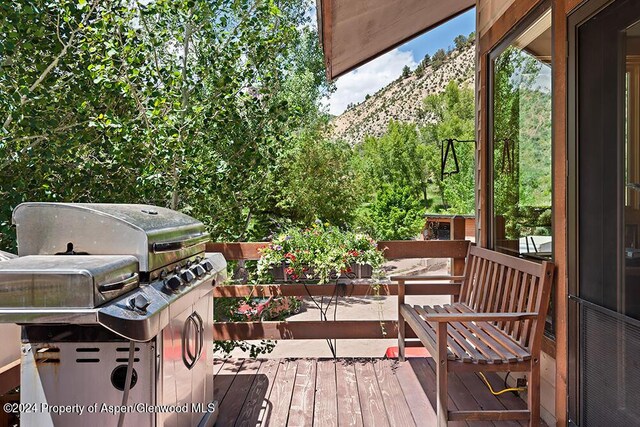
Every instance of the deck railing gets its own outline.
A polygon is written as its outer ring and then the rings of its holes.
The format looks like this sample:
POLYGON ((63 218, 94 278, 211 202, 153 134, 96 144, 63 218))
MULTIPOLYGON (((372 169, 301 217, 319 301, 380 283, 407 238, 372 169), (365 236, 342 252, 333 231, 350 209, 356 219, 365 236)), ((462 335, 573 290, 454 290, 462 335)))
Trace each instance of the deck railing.
MULTIPOLYGON (((250 340, 273 339, 277 340, 302 339, 380 339, 397 337, 398 329, 397 320, 307 320, 303 321, 270 321, 218 322, 214 323, 214 340, 250 340)), ((310 297, 335 296, 339 297, 390 296, 398 294, 398 286, 393 283, 385 283, 375 286, 365 283, 315 285, 295 284, 273 284, 217 286, 214 290, 214 311, 215 299, 233 297, 310 297)), ((455 217, 451 234, 455 240, 445 241, 382 241, 378 243, 379 248, 384 250, 384 257, 390 260, 417 258, 432 258, 451 259, 450 274, 456 276, 462 275, 469 241, 464 240, 464 217, 455 217)), ((228 261, 257 260, 260 256, 259 249, 267 245, 267 242, 235 242, 233 243, 212 243, 207 245, 207 251, 222 253, 228 261)), ((443 280, 443 284, 415 284, 407 285, 405 295, 455 295, 457 287, 443 280)), ((408 334, 406 338, 416 338, 408 334)))

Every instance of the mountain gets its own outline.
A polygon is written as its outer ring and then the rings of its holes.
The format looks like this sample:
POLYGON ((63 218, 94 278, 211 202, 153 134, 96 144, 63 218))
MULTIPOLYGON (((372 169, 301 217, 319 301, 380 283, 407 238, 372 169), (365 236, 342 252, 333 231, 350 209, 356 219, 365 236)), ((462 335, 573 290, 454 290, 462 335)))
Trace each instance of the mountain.
POLYGON ((407 68, 399 78, 358 104, 350 107, 343 113, 332 120, 334 138, 345 140, 352 144, 360 143, 366 135, 379 137, 385 133, 388 123, 391 119, 402 122, 423 123, 430 119, 421 114, 423 99, 432 94, 442 92, 451 80, 455 80, 462 85, 474 86, 474 79, 475 45, 471 42, 462 47, 451 51, 446 55, 443 50, 440 58, 436 52, 434 58, 422 63, 416 70, 410 72, 407 68))

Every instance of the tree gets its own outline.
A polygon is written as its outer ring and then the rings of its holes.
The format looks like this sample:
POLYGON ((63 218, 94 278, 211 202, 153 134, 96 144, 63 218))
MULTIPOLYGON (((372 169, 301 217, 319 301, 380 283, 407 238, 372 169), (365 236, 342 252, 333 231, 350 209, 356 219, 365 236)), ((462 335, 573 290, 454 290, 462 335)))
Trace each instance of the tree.
POLYGON ((410 67, 409 69, 408 65, 405 65, 402 70, 401 77, 402 79, 406 78, 410 76, 411 72, 410 67))
POLYGON ((441 48, 436 51, 433 56, 431 62, 431 64, 434 69, 439 67, 443 64, 447 57, 445 50, 441 48))
POLYGON ((357 213, 356 225, 365 231, 375 239, 382 240, 403 240, 415 238, 420 232, 424 223, 424 209, 419 200, 408 187, 392 183, 386 184, 376 193, 373 201, 360 207, 357 213))
POLYGON ((348 144, 329 140, 317 132, 308 131, 298 136, 299 142, 280 160, 284 163, 281 168, 283 175, 276 183, 282 191, 277 199, 273 199, 273 206, 278 212, 270 217, 285 219, 295 224, 310 225, 317 219, 345 228, 350 227, 354 209, 361 201, 362 193, 358 191, 355 171, 350 166, 350 160, 353 154, 352 149, 348 144))
POLYGON ((468 35, 468 40, 469 44, 474 43, 475 41, 476 35, 475 30, 468 35))
POLYGON ((455 49, 459 50, 462 49, 467 46, 468 41, 466 37, 463 35, 459 35, 454 38, 455 49))
POLYGON ((393 227, 397 227, 403 238, 411 238, 419 234, 423 217, 429 204, 427 191, 429 175, 428 166, 432 161, 429 157, 436 154, 422 143, 415 125, 390 121, 385 134, 381 138, 366 137, 362 144, 356 146, 353 167, 359 174, 359 188, 368 195, 356 216, 355 224, 376 236, 389 236, 393 227), (397 212, 403 212, 407 215, 401 215, 397 212), (397 191, 397 195, 390 194, 397 191), (419 217, 420 221, 415 220, 419 217))
POLYGON ((274 2, 237 2, 229 0, 81 1, 11 0, 0 4, 0 59, 3 71, 0 80, 0 192, 5 202, 0 209, 0 246, 11 250, 15 244, 9 216, 14 205, 26 200, 91 202, 126 202, 149 203, 176 208, 203 219, 216 239, 241 239, 263 236, 268 231, 251 226, 262 215, 268 215, 275 188, 262 186, 281 175, 282 162, 277 161, 299 141, 294 137, 301 129, 318 127, 327 118, 319 107, 319 98, 333 88, 324 82, 322 59, 315 32, 309 28, 306 1, 274 2), (259 234, 249 237, 249 229, 259 234))
POLYGON ((381 138, 366 137, 363 143, 355 148, 357 153, 354 159, 354 166, 362 176, 366 177, 367 184, 370 192, 376 192, 387 184, 394 183, 401 187, 408 187, 412 193, 418 197, 423 197, 423 205, 427 202, 423 196, 426 184, 424 179, 425 169, 424 147, 420 142, 415 125, 397 122, 392 120, 388 125, 386 133, 381 138))

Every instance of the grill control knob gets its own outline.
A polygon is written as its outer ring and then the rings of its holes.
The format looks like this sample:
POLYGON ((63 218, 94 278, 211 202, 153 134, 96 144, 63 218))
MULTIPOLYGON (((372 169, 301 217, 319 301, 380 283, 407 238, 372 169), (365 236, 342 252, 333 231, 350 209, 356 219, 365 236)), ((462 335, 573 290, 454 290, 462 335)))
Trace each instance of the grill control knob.
POLYGON ((204 275, 206 272, 204 268, 200 265, 195 265, 190 269, 196 277, 200 277, 204 275))
POLYGON ((191 270, 185 269, 180 274, 180 276, 187 284, 195 279, 195 275, 191 270))
POLYGON ((213 270, 213 266, 210 260, 204 260, 201 264, 201 265, 204 269, 207 272, 211 272, 209 271, 213 270))
POLYGON ((170 277, 165 281, 165 286, 171 291, 176 291, 183 283, 180 277, 175 275, 170 277))
POLYGON ((143 312, 146 312, 147 307, 150 305, 150 301, 143 295, 142 294, 138 294, 138 295, 129 299, 128 303, 130 308, 139 310, 143 312))

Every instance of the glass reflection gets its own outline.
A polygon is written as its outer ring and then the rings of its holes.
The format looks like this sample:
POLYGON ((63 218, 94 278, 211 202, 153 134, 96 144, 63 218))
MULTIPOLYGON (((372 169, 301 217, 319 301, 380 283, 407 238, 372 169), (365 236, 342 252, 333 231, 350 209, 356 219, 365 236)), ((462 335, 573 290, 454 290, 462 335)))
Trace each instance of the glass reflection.
POLYGON ((540 17, 507 47, 493 62, 493 236, 494 248, 499 251, 539 260, 552 258, 552 140, 551 109, 552 105, 551 86, 551 10, 540 17))

